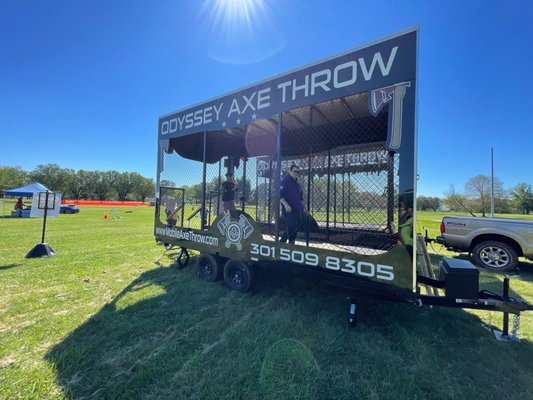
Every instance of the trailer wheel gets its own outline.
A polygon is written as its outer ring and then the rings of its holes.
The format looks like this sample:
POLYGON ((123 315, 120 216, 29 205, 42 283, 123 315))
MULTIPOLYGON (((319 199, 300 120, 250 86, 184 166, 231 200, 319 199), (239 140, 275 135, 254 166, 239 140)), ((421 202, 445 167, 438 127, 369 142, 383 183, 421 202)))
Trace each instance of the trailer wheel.
POLYGON ((243 262, 236 260, 229 260, 224 267, 224 280, 227 286, 231 289, 239 291, 244 293, 248 291, 251 287, 254 279, 254 275, 253 270, 251 266, 243 262))
POLYGON ((516 252, 510 245, 497 241, 484 241, 477 244, 473 249, 472 256, 474 263, 479 266, 498 271, 508 271, 514 269, 518 266, 518 257, 516 252))
POLYGON ((198 257, 197 262, 198 275, 201 280, 210 282, 214 282, 220 279, 222 268, 219 258, 210 254, 203 253, 198 257))

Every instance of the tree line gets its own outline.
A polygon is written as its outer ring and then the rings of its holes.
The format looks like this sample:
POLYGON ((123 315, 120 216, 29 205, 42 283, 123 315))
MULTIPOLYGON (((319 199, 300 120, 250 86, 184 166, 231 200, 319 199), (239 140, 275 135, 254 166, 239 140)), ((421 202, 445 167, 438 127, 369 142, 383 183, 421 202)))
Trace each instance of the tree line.
MULTIPOLYGON (((431 210, 435 211, 441 209, 457 212, 461 212, 480 213, 484 216, 490 214, 492 185, 491 177, 484 175, 478 175, 469 179, 466 183, 464 188, 464 192, 457 191, 453 185, 450 188, 444 195, 443 199, 437 197, 417 196, 417 208, 421 210, 431 210)), ((495 213, 509 213, 528 214, 533 212, 533 185, 524 182, 519 183, 509 190, 505 190, 502 181, 495 177, 494 180, 494 209, 495 213)))
POLYGON ((146 178, 135 172, 99 171, 76 170, 61 167, 56 164, 38 165, 33 171, 25 171, 18 167, 0 166, 0 192, 38 181, 52 191, 62 193, 64 198, 73 199, 106 200, 116 200, 123 201, 127 200, 144 201, 148 198, 155 196, 155 184, 153 179, 146 178))

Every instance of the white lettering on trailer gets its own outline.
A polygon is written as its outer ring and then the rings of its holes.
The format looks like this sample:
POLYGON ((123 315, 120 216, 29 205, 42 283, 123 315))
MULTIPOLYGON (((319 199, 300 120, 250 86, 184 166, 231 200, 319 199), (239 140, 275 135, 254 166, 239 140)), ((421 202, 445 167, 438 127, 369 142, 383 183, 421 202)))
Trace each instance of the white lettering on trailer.
POLYGON ((287 89, 291 88, 291 98, 294 102, 297 96, 297 92, 304 97, 312 96, 316 93, 316 89, 320 88, 324 91, 329 91, 333 88, 337 89, 356 84, 358 77, 357 71, 360 67, 365 82, 371 80, 374 74, 377 65, 383 77, 388 76, 391 70, 398 50, 398 45, 392 48, 392 49, 385 65, 381 52, 374 53, 370 67, 368 69, 365 59, 361 57, 356 60, 351 60, 336 66, 333 70, 333 74, 330 69, 326 69, 312 73, 311 75, 306 75, 302 84, 298 85, 295 79, 280 83, 276 86, 281 92, 281 103, 287 102, 287 89), (318 80, 319 77, 324 77, 324 79, 318 80))
POLYGON ((266 108, 270 106, 270 94, 271 88, 269 87, 258 91, 257 108, 257 109, 261 109, 266 108))
MULTIPOLYGON (((353 85, 359 80, 358 70, 360 69, 364 81, 372 80, 374 74, 379 72, 384 78, 390 74, 399 46, 395 46, 391 50, 386 62, 380 51, 373 54, 372 59, 368 67, 368 60, 362 57, 342 63, 334 67, 307 74, 298 81, 294 79, 279 83, 277 87, 281 95, 281 103, 285 103, 289 100, 295 101, 298 97, 305 98, 316 95, 319 90, 325 92, 353 85)), ((210 106, 175 117, 161 123, 161 134, 164 135, 219 121, 224 103, 220 102, 219 104, 210 106)), ((239 117, 248 111, 254 111, 271 107, 271 88, 267 87, 246 95, 241 95, 232 99, 226 117, 230 118, 235 114, 239 117)))
POLYGON ((198 234, 192 231, 183 231, 182 229, 178 230, 173 228, 167 227, 162 228, 157 226, 156 230, 156 234, 159 235, 167 236, 172 238, 191 241, 197 243, 204 244, 217 247, 219 242, 218 243, 218 238, 208 235, 198 234))
POLYGON ((213 122, 213 115, 215 115, 214 121, 219 121, 220 117, 220 112, 224 103, 222 102, 219 104, 206 107, 184 115, 173 118, 168 121, 161 122, 161 134, 164 135, 176 132, 176 131, 190 128, 194 126, 198 126, 213 122))
POLYGON ((311 95, 313 96, 315 93, 315 89, 318 87, 322 88, 325 92, 332 90, 325 84, 331 80, 331 71, 329 70, 321 70, 323 71, 316 72, 312 74, 311 75, 311 95), (325 80, 319 81, 317 81, 317 78, 321 76, 326 76, 325 80))
POLYGON ((270 105, 270 96, 271 88, 270 87, 252 92, 249 96, 241 95, 242 101, 238 97, 233 98, 227 116, 229 119, 235 112, 239 116, 243 115, 249 108, 252 112, 253 111, 269 107, 270 105))
MULTIPOLYGON (((382 264, 376 264, 365 261, 358 261, 346 258, 340 258, 333 256, 325 256, 325 268, 331 270, 344 272, 346 273, 388 281, 393 281, 395 277, 394 272, 394 267, 382 264)), ((312 266, 320 266, 320 255, 316 253, 312 252, 283 248, 279 248, 279 255, 277 255, 277 247, 264 244, 251 243, 251 250, 250 252, 252 261, 258 261, 258 256, 275 260, 290 262, 303 265, 312 266)))

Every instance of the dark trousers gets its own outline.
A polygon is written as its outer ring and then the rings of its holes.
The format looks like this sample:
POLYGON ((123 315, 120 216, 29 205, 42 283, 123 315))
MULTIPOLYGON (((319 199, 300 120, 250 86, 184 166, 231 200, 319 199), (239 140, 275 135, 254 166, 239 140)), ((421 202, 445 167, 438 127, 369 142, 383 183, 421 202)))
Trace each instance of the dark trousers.
POLYGON ((286 228, 280 240, 282 242, 286 242, 290 243, 294 243, 297 235, 301 217, 300 213, 296 211, 288 212, 283 212, 283 217, 286 228))

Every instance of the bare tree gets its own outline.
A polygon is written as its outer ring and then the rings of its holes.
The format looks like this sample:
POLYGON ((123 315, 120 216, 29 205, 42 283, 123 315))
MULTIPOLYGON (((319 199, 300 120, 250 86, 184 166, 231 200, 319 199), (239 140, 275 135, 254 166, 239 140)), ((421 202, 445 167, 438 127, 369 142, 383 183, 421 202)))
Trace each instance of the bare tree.
MULTIPOLYGON (((491 185, 491 177, 484 175, 477 175, 477 176, 470 178, 465 185, 465 195, 472 200, 476 207, 477 211, 481 212, 483 218, 490 207, 491 185)), ((502 181, 495 177, 494 180, 494 198, 504 198, 504 192, 502 181)))
POLYGON ((456 192, 454 185, 451 185, 449 190, 445 194, 444 204, 448 206, 452 211, 465 211, 469 213, 475 217, 475 216, 466 205, 468 199, 462 194, 456 192))

